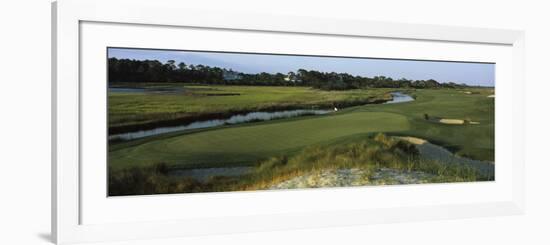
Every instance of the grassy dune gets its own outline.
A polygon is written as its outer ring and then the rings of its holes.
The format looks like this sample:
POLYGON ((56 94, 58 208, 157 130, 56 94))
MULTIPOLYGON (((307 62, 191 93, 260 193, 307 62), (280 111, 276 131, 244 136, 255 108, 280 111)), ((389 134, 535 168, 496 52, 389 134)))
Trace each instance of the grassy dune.
MULTIPOLYGON (((390 169, 400 173, 404 176, 418 176, 418 172, 424 176, 421 183, 480 181, 491 180, 475 169, 465 165, 445 163, 434 161, 420 161, 417 149, 407 142, 378 133, 379 134, 359 137, 352 142, 320 146, 310 146, 290 156, 284 155, 267 159, 261 162, 248 174, 240 176, 224 176, 212 177, 205 182, 198 181, 189 177, 169 176, 169 167, 165 164, 159 164, 143 167, 134 167, 125 169, 111 170, 109 191, 111 195, 123 195, 192 192, 205 192, 251 190, 271 189, 282 182, 310 175, 315 176, 324 172, 338 170, 344 171, 351 170, 360 171, 360 176, 356 176, 354 182, 364 185, 376 185, 397 184, 396 180, 392 178, 384 178, 376 177, 390 169)), ((324 182, 331 180, 326 178, 324 182)))

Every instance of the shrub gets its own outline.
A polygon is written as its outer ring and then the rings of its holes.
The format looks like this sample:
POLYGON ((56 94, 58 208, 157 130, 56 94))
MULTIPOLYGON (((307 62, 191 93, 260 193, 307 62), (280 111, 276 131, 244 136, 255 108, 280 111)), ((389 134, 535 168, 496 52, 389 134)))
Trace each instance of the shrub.
POLYGON ((393 151, 398 150, 402 151, 405 155, 408 155, 413 157, 417 157, 419 154, 419 152, 416 146, 409 142, 402 140, 400 140, 396 142, 392 147, 393 151))
POLYGON ((374 139, 375 141, 380 143, 387 148, 389 148, 394 144, 394 140, 391 138, 382 133, 377 133, 374 137, 374 139))
POLYGON ((159 194, 185 192, 197 192, 205 189, 201 183, 190 177, 173 177, 168 175, 170 169, 168 165, 164 163, 160 163, 147 167, 135 167, 119 170, 109 169, 109 195, 113 196, 130 195, 159 194))

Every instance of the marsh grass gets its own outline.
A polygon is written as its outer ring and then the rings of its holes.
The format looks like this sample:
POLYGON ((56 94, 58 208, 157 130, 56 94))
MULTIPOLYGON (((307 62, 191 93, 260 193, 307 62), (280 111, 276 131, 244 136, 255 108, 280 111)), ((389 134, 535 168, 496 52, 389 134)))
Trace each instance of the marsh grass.
MULTIPOLYGON (((166 126, 174 126, 201 120, 218 119, 223 119, 235 114, 241 114, 256 111, 272 111, 302 109, 326 109, 336 107, 340 108, 368 104, 381 103, 392 99, 389 89, 366 90, 360 89, 341 91, 326 91, 305 87, 240 86, 214 85, 208 86, 204 85, 180 84, 162 84, 173 89, 182 89, 186 93, 108 93, 109 132, 112 134, 149 129, 166 126), (230 94, 231 96, 220 96, 230 94)), ((151 83, 144 86, 144 88, 157 88, 160 84, 151 83)), ((132 87, 131 83, 123 86, 132 87)))
MULTIPOLYGON (((131 195, 171 193, 210 192, 267 189, 276 184, 305 174, 318 173, 324 170, 335 169, 361 169, 366 173, 364 178, 368 180, 377 169, 392 169, 409 172, 414 171, 420 171, 433 175, 426 182, 430 183, 476 181, 491 180, 492 176, 484 176, 474 168, 455 163, 444 163, 436 161, 421 160, 419 153, 414 144, 380 133, 356 141, 343 144, 307 147, 296 154, 276 156, 260 162, 252 171, 244 175, 234 177, 220 176, 213 176, 203 183, 189 177, 170 176, 170 166, 162 163, 143 167, 137 167, 109 172, 109 195, 131 195)), ((387 183, 393 183, 390 179, 387 183)))

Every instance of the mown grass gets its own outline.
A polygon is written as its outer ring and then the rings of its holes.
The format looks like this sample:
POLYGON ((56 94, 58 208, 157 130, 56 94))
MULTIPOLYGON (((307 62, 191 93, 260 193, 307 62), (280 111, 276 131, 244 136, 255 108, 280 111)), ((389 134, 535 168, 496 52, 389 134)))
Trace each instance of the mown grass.
POLYGON ((422 138, 448 149, 459 155, 479 160, 494 161, 495 112, 494 107, 494 98, 487 98, 488 95, 495 94, 493 89, 480 88, 476 89, 461 90, 455 89, 417 90, 412 93, 417 97, 415 101, 410 103, 393 104, 363 107, 358 107, 355 112, 382 112, 397 113, 406 117, 409 121, 410 127, 401 131, 395 132, 395 134, 422 138), (462 119, 481 123, 478 125, 469 124, 459 125, 447 125, 425 119, 423 114, 427 114, 431 117, 462 119), (473 94, 465 94, 464 91, 469 91, 473 94))
POLYGON ((135 166, 146 166, 154 163, 163 162, 173 166, 185 168, 202 167, 218 167, 251 166, 272 156, 293 154, 306 147, 321 144, 329 145, 337 143, 344 139, 367 133, 382 132, 392 132, 408 129, 409 125, 407 118, 395 113, 376 112, 360 113, 347 113, 343 111, 331 115, 311 116, 304 118, 283 119, 272 121, 229 126, 212 129, 172 134, 118 144, 111 144, 112 149, 109 153, 109 165, 114 169, 125 168, 135 166))
MULTIPOLYGON (((418 151, 415 146, 406 141, 396 139, 380 133, 344 144, 307 147, 296 154, 290 155, 280 155, 261 162, 247 175, 235 177, 214 176, 205 182, 200 182, 189 177, 180 177, 168 175, 169 167, 165 163, 141 167, 110 171, 109 186, 109 195, 127 195, 173 193, 208 192, 268 189, 275 184, 305 174, 328 169, 345 169, 358 168, 367 171, 366 182, 377 169, 386 168, 408 171, 420 171, 434 175, 427 182, 433 183, 442 182, 456 182, 492 180, 475 169, 464 165, 420 160, 418 151)), ((375 184, 380 182, 371 182, 375 184)))

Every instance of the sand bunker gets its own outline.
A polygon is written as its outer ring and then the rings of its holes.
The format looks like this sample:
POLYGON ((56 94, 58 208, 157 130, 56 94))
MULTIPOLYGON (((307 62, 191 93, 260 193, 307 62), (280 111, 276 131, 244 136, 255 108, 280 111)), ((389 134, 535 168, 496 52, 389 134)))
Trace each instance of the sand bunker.
POLYGON ((462 119, 453 119, 443 118, 433 117, 429 119, 428 120, 435 123, 438 123, 450 125, 463 125, 467 124, 476 125, 480 124, 480 122, 471 121, 462 119))
POLYGON ((487 96, 487 98, 495 98, 495 95, 494 94, 492 95, 487 96))
POLYGON ((428 142, 426 140, 419 138, 408 136, 399 136, 395 138, 407 141, 411 143, 416 145, 420 145, 428 142))
POLYGON ((439 119, 439 123, 451 125, 461 125, 466 124, 475 125, 479 125, 480 123, 481 122, 469 121, 468 121, 460 119, 439 119))
POLYGON ((439 119, 439 123, 454 125, 461 125, 465 123, 465 120, 457 119, 439 119))

